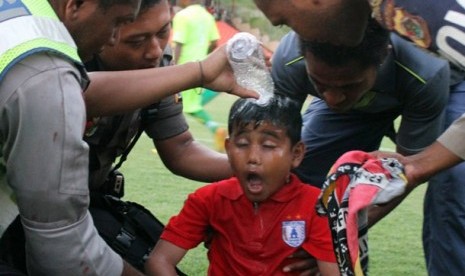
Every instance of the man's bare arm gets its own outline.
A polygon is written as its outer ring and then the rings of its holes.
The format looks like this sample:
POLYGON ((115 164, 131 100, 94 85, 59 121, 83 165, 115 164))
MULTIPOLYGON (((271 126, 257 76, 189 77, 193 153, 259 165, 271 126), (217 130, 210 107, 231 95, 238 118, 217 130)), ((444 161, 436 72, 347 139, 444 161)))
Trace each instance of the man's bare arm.
POLYGON ((250 97, 259 98, 257 93, 239 86, 235 80, 233 72, 227 60, 225 46, 217 49, 201 62, 192 62, 180 65, 157 68, 127 71, 101 72, 96 72, 90 73, 91 82, 84 95, 86 103, 88 117, 93 117, 117 114, 130 111, 141 108, 168 96, 190 88, 199 87, 205 87, 215 91, 226 91, 241 97, 250 97))

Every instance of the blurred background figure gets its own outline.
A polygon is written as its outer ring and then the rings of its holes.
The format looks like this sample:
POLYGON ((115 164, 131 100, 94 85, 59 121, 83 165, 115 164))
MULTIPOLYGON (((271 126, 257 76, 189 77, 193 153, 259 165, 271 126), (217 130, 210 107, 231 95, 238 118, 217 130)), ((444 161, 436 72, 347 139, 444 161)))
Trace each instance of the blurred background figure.
MULTIPOLYGON (((175 14, 173 18, 173 32, 172 41, 174 45, 175 53, 175 64, 181 64, 192 61, 200 60, 207 56, 215 48, 220 37, 216 24, 214 16, 204 7, 204 0, 179 0, 178 4, 182 9, 175 14)), ((205 89, 199 87, 182 92, 183 109, 185 113, 193 117, 208 128, 214 136, 214 145, 216 150, 224 153, 224 140, 226 136, 226 129, 220 126, 203 107, 202 95, 205 89)), ((205 103, 210 100, 204 100, 205 103)))

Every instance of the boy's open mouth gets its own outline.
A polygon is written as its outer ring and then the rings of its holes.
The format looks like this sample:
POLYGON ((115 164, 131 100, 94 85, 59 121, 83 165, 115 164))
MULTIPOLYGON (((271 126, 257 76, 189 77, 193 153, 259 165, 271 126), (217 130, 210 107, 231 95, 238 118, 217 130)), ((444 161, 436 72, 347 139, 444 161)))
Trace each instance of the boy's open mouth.
POLYGON ((254 173, 249 173, 247 176, 247 188, 251 194, 256 194, 260 193, 263 189, 263 181, 261 177, 258 174, 254 173))

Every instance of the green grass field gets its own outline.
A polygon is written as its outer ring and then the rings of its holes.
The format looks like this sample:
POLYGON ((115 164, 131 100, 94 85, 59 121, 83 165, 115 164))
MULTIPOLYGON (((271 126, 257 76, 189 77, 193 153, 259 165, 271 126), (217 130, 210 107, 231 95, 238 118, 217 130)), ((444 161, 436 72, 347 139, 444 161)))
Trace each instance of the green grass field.
MULTIPOLYGON (((370 275, 386 275, 390 276, 405 275, 414 276, 427 274, 425 269, 421 241, 422 208, 425 185, 417 189, 397 208, 369 231, 370 263, 370 275)), ((204 184, 185 179, 171 174, 164 166, 157 155, 153 151, 154 147, 150 139, 144 134, 129 156, 122 169, 126 178, 126 200, 134 201, 144 205, 166 223, 170 217, 178 212, 188 194, 204 184)), ((190 276, 205 275, 208 264, 204 247, 201 245, 195 249, 190 251, 180 264, 180 268, 190 276)), ((226 125, 229 108, 236 97, 226 94, 221 94, 205 107, 216 120, 226 125)), ((197 140, 212 147, 212 137, 206 128, 187 116, 191 131, 197 140)), ((394 150, 393 145, 388 141, 384 141, 382 148, 388 150, 394 150)))

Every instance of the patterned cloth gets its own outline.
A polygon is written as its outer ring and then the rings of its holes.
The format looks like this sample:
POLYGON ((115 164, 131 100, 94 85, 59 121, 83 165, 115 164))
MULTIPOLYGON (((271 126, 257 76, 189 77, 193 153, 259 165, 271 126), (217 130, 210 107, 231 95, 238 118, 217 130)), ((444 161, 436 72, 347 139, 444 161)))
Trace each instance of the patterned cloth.
POLYGON ((403 173, 403 166, 394 158, 376 159, 364 151, 350 151, 339 158, 330 171, 324 185, 316 207, 319 214, 328 216, 333 238, 334 248, 341 275, 366 275, 368 266, 367 206, 386 203, 405 191, 406 179, 403 173))

